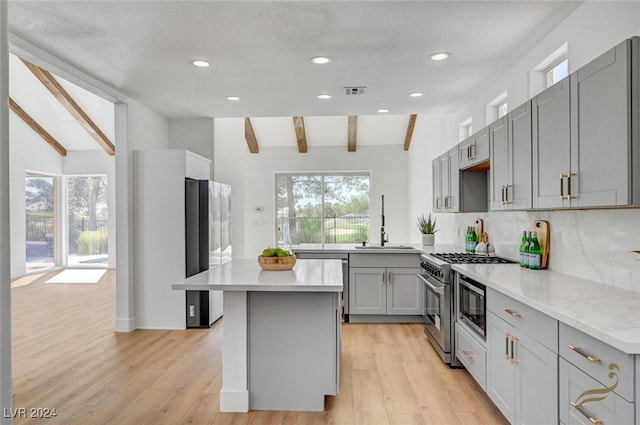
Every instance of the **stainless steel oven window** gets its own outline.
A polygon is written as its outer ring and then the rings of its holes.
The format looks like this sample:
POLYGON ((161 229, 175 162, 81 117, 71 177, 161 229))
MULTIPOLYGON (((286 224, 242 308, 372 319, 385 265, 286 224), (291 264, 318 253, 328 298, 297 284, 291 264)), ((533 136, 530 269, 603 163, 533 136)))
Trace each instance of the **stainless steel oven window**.
POLYGON ((471 328, 471 329, 484 338, 486 333, 486 311, 485 294, 486 290, 484 286, 460 275, 458 288, 459 290, 459 319, 471 328))

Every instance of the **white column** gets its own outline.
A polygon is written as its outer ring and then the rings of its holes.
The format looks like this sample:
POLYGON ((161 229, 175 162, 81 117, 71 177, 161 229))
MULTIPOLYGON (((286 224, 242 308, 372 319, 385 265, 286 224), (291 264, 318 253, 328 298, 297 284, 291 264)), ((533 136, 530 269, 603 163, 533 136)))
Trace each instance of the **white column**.
POLYGON ((223 291, 223 324, 224 328, 223 355, 223 385, 220 394, 220 412, 248 412, 249 408, 248 376, 247 357, 248 353, 247 324, 247 291, 223 291))
POLYGON ((10 414, 5 414, 12 406, 13 387, 12 382, 11 335, 10 248, 10 225, 9 218, 10 214, 9 195, 9 112, 8 108, 9 86, 9 70, 7 2, 0 0, 0 406, 2 413, 0 417, 0 424, 7 425, 13 422, 10 414))

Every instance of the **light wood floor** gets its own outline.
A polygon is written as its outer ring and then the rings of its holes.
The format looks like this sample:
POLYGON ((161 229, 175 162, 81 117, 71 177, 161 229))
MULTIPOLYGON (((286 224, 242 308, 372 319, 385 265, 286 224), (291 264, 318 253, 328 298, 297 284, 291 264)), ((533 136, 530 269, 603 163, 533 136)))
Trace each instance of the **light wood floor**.
POLYGON ((219 413, 219 392, 221 387, 222 343, 223 323, 217 323, 209 330, 160 331, 140 330, 129 333, 113 332, 115 303, 115 272, 110 270, 98 284, 43 284, 53 273, 49 273, 30 283, 12 289, 14 408, 56 408, 57 417, 50 419, 15 419, 14 424, 150 425, 173 424, 247 424, 437 425, 507 424, 505 420, 465 370, 448 368, 442 363, 426 340, 420 325, 379 325, 345 324, 343 328, 343 344, 340 394, 336 397, 327 397, 325 413, 313 413, 257 411, 244 414, 219 413))

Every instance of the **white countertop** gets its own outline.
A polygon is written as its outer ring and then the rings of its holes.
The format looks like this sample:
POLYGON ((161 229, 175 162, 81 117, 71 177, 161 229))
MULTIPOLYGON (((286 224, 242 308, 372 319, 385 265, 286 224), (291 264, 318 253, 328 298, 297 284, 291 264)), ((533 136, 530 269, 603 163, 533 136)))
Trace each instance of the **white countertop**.
POLYGON ((634 292, 579 278, 546 270, 531 270, 523 268, 518 265, 456 264, 451 267, 456 271, 466 275, 498 291, 530 306, 564 323, 588 334, 628 354, 640 354, 640 293, 634 292))
POLYGON ((235 291, 266 291, 299 292, 339 292, 343 291, 342 264, 340 260, 322 260, 298 259, 292 270, 280 271, 268 271, 262 270, 256 258, 252 260, 246 259, 233 260, 220 266, 195 275, 172 284, 172 290, 212 290, 235 291))

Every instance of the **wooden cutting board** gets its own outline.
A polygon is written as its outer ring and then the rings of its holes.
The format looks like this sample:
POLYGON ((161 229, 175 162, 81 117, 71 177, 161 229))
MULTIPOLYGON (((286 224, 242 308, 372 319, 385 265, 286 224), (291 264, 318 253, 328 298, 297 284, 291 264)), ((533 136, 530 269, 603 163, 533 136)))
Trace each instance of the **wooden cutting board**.
POLYGON ((542 269, 546 269, 548 264, 549 253, 550 245, 550 226, 548 221, 544 220, 537 220, 533 222, 531 229, 531 233, 535 232, 542 251, 541 266, 542 269))

